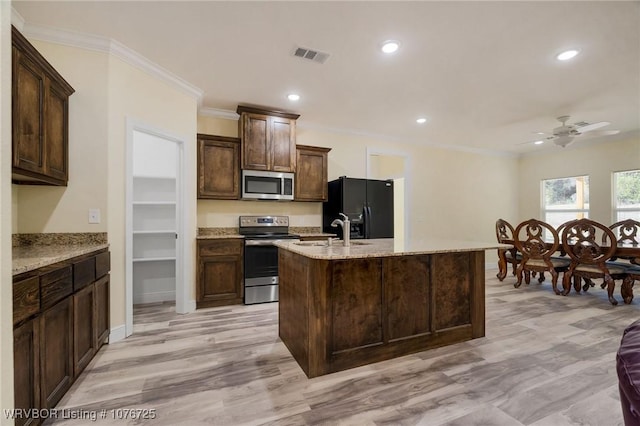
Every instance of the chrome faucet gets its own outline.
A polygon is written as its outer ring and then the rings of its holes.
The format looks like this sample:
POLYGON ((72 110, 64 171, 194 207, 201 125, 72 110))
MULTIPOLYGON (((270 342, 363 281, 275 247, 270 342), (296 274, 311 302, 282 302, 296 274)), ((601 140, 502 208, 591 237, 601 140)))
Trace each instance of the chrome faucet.
POLYGON ((342 213, 338 214, 343 217, 343 220, 339 219, 335 219, 331 224, 332 227, 337 227, 338 225, 342 228, 343 234, 343 245, 346 247, 350 246, 350 221, 347 215, 342 213))

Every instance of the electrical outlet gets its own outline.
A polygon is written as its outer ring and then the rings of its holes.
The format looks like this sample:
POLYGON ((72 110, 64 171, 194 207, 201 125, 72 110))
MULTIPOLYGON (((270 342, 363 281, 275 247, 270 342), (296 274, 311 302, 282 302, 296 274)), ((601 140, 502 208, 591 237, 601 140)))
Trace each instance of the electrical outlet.
POLYGON ((99 224, 101 220, 100 215, 100 209, 89 209, 88 222, 91 224, 99 224))

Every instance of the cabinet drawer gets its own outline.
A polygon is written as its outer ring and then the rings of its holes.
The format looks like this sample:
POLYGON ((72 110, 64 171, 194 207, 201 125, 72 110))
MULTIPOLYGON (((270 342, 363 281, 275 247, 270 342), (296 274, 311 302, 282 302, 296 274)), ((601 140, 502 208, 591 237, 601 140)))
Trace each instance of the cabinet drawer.
POLYGON ((58 301, 67 296, 71 295, 73 292, 72 265, 68 265, 66 266, 57 268, 40 276, 40 284, 41 306, 43 310, 53 305, 58 301))
POLYGON ((19 281, 13 284, 13 323, 15 324, 29 317, 38 313, 40 309, 40 294, 39 277, 35 276, 30 278, 19 281))
POLYGON ((110 269, 110 252, 106 251, 95 256, 95 278, 97 279, 109 273, 110 269))
POLYGON ((73 291, 76 291, 95 281, 96 269, 96 260, 95 256, 78 262, 73 263, 73 291))
POLYGON ((221 239, 219 240, 198 240, 198 254, 201 256, 222 255, 235 254, 239 254, 243 253, 244 239, 221 239))

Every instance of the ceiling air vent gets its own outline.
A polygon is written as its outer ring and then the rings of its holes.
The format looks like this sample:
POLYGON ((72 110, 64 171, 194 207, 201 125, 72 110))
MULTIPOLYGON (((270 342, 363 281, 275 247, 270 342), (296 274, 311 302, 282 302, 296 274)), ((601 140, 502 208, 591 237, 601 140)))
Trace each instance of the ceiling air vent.
POLYGON ((327 53, 321 52, 314 50, 302 47, 298 47, 294 52, 294 56, 312 61, 323 64, 327 60, 330 55, 327 53))

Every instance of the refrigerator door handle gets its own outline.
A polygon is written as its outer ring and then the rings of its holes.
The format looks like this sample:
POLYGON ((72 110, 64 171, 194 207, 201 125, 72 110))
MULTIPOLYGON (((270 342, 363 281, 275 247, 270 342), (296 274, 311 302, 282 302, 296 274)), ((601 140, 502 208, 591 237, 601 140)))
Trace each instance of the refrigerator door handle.
POLYGON ((371 210, 369 206, 365 205, 363 209, 364 211, 364 236, 365 240, 370 238, 371 228, 371 210))

